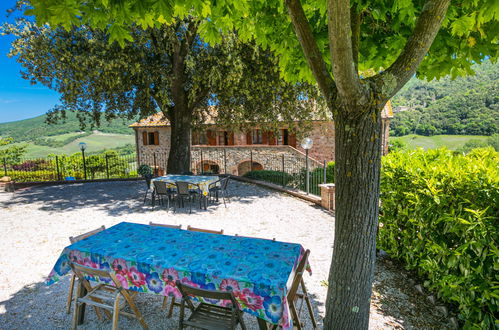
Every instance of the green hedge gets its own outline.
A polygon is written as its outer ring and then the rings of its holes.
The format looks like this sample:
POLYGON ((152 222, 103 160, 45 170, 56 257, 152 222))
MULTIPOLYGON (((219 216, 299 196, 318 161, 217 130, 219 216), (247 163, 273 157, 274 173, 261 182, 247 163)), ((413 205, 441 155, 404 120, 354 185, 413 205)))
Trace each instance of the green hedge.
POLYGON ((280 185, 286 185, 293 181, 294 177, 287 173, 279 171, 263 170, 257 170, 253 171, 249 171, 242 176, 250 179, 259 180, 269 182, 280 185))
POLYGON ((421 150, 392 153, 384 158, 381 183, 382 203, 378 241, 379 247, 387 251, 391 256, 404 262, 408 269, 416 270, 426 280, 424 284, 428 289, 436 292, 441 300, 456 304, 459 309, 459 318, 465 322, 465 328, 478 328, 487 329, 499 326, 497 319, 499 298, 499 153, 490 148, 477 149, 466 155, 459 155, 445 149, 425 151, 421 150))
POLYGON ((20 182, 29 182, 50 181, 54 181, 58 180, 56 171, 41 170, 29 171, 15 171, 9 170, 7 174, 13 181, 20 182))

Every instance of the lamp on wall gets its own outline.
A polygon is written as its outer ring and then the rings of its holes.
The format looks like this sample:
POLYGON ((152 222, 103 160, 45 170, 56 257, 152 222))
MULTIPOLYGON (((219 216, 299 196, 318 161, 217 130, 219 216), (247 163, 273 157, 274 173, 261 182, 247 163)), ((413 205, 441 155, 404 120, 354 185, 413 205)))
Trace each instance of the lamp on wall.
POLYGON ((309 158, 308 154, 313 145, 313 141, 311 138, 307 137, 303 139, 301 143, 301 147, 305 150, 306 154, 306 193, 309 194, 309 158))
POLYGON ((86 167, 85 155, 85 151, 87 147, 87 144, 84 142, 80 142, 79 145, 79 147, 82 153, 83 165, 84 175, 84 179, 87 180, 86 167))

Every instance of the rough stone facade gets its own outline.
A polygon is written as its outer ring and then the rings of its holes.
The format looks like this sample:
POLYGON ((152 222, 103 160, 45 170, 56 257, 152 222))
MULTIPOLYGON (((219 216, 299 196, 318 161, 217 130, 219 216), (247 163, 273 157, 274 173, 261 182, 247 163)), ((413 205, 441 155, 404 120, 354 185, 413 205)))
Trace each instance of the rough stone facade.
MULTIPOLYGON (((334 125, 332 121, 319 121, 313 123, 311 130, 307 136, 313 140, 313 145, 309 152, 309 156, 314 159, 318 161, 330 161, 334 160, 335 152, 335 134, 334 125)), ((305 154, 305 150, 300 146, 300 143, 297 143, 297 149, 305 154)))
POLYGON ((135 128, 136 140, 136 151, 138 164, 146 164, 156 169, 158 175, 162 175, 166 170, 166 166, 171 144, 171 127, 145 127, 143 128, 135 128), (156 133, 158 134, 159 140, 157 145, 147 143, 144 143, 144 133, 156 133))
MULTIPOLYGON (((288 173, 297 173, 306 166, 306 161, 305 154, 296 149, 289 146, 257 146, 255 145, 250 147, 246 146, 193 146, 192 151, 191 170, 196 173, 205 172, 216 172, 237 175, 242 175, 251 170, 265 169, 268 170, 284 171, 288 173)), ((314 168, 322 164, 310 158, 309 163, 310 168, 314 168)))
MULTIPOLYGON (((192 147, 192 160, 191 171, 196 172, 214 172, 240 175, 252 169, 263 169, 282 170, 282 160, 284 156, 284 165, 292 167, 298 166, 302 169, 305 165, 305 150, 300 146, 300 142, 285 126, 281 127, 280 141, 273 133, 260 130, 257 126, 250 132, 230 132, 212 123, 207 123, 205 131, 193 132, 192 147), (251 135, 258 131, 260 135, 258 140, 254 143, 251 135), (285 131, 286 138, 282 137, 285 131)), ((170 124, 160 112, 129 126, 135 130, 136 138, 137 160, 139 164, 147 164, 156 168, 158 174, 163 174, 167 167, 167 160, 170 148, 171 132, 170 124)), ((309 151, 310 163, 311 167, 334 160, 335 154, 335 130, 333 121, 328 120, 312 121, 312 129, 305 135, 313 140, 313 146, 309 151)), ((388 151, 389 123, 392 116, 391 104, 388 103, 382 113, 382 124, 381 131, 382 145, 381 152, 385 155, 388 151)), ((289 172, 289 168, 285 171, 289 172)))

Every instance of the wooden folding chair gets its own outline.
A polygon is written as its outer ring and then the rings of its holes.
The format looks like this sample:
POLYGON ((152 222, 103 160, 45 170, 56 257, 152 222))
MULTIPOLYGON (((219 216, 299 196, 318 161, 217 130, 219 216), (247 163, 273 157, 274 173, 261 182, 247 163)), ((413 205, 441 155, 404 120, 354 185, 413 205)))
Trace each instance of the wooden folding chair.
POLYGON ((96 311, 99 316, 99 309, 103 309, 107 316, 112 317, 112 329, 117 330, 119 314, 138 319, 141 325, 145 329, 149 329, 133 300, 137 293, 129 291, 123 288, 120 282, 115 275, 109 272, 82 266, 75 263, 69 264, 81 283, 77 289, 77 295, 75 298, 75 303, 73 319, 73 329, 77 329, 78 317, 82 303, 83 304, 97 307, 96 311), (115 286, 101 283, 92 288, 85 276, 95 276, 101 278, 111 279, 115 286), (134 313, 123 312, 123 308, 128 305, 134 313), (88 292, 82 297, 82 286, 88 292))
MULTIPOLYGON (((101 226, 101 227, 74 237, 73 236, 69 237, 70 243, 73 244, 97 233, 105 230, 105 226, 101 226)), ((67 314, 70 314, 71 307, 76 276, 74 273, 71 278, 67 301, 67 314)))
POLYGON ((206 290, 193 287, 183 284, 177 279, 176 285, 182 295, 181 307, 180 308, 179 329, 184 329, 184 327, 192 327, 209 330, 228 329, 236 329, 239 324, 243 330, 246 330, 246 328, 241 311, 233 293, 228 291, 222 291, 206 290), (195 307, 189 296, 195 296, 209 299, 224 300, 232 301, 230 307, 223 307, 202 302, 195 307), (186 304, 192 313, 188 319, 184 321, 185 308, 186 304))
MULTIPOLYGON (((295 327, 299 330, 303 329, 304 324, 299 317, 303 308, 303 304, 306 303, 309 314, 313 327, 313 329, 317 329, 317 326, 312 307, 303 279, 303 274, 308 261, 310 250, 306 250, 295 272, 292 284, 287 296, 287 300, 289 305, 289 309, 290 309, 294 327, 295 327), (297 311, 296 307, 299 302, 300 306, 297 311), (301 285, 301 291, 299 294, 298 290, 301 285)), ((277 329, 278 325, 274 325, 272 329, 277 329)))
POLYGON ((207 233, 218 234, 222 234, 224 233, 223 229, 219 231, 206 229, 191 227, 193 226, 188 225, 187 230, 191 231, 207 233))
MULTIPOLYGON (((223 234, 223 229, 219 231, 212 230, 206 229, 196 228, 189 225, 188 224, 187 230, 191 231, 207 233, 218 234, 223 234)), ((172 297, 172 301, 171 301, 168 313, 168 318, 171 318, 173 314, 173 310, 175 306, 181 307, 180 306, 180 304, 176 302, 175 297, 172 297)), ((162 308, 166 310, 168 298, 166 295, 163 300, 162 308)))
POLYGON ((149 222, 150 227, 151 226, 155 226, 169 228, 177 229, 181 229, 182 225, 181 224, 179 225, 162 224, 157 223, 149 222))

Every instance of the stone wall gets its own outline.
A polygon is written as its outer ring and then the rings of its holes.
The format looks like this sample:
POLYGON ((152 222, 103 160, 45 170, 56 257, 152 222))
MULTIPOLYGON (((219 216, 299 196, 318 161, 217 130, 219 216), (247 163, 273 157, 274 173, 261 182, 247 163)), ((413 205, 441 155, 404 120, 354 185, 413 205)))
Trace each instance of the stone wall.
POLYGON ((170 149, 171 139, 171 127, 149 127, 147 128, 136 128, 137 134, 137 141, 138 145, 137 150, 137 156, 138 164, 146 164, 152 167, 156 166, 160 172, 165 172, 167 167, 167 161, 170 149), (159 132, 159 145, 145 145, 143 139, 143 132, 159 132))
MULTIPOLYGON (((201 149, 204 153, 203 161, 211 160, 215 164, 219 166, 220 172, 225 172, 237 175, 247 168, 251 168, 251 151, 253 154, 253 161, 259 164, 265 169, 282 170, 282 158, 284 154, 285 166, 296 167, 304 167, 305 161, 305 153, 298 140, 296 149, 289 146, 267 145, 246 145, 246 133, 234 133, 234 146, 192 146, 192 170, 200 170, 201 156, 201 149), (248 161, 247 165, 240 164, 248 161)), ((136 128, 137 134, 137 153, 138 163, 157 167, 161 171, 165 171, 167 167, 167 160, 170 148, 171 132, 170 127, 146 127, 144 128, 136 128), (159 145, 144 145, 143 132, 159 132, 159 145)), ((313 127, 307 136, 313 140, 313 148, 308 152, 311 159, 322 165, 323 161, 334 161, 335 149, 335 131, 333 121, 318 121, 313 123, 313 127)), ((388 147, 389 119, 382 119, 382 152, 386 154, 388 147)))
MULTIPOLYGON (((266 146, 254 145, 252 146, 198 146, 192 147, 192 154, 191 167, 194 172, 199 172, 201 168, 201 164, 218 164, 221 173, 226 173, 236 175, 242 175, 250 169, 252 160, 254 169, 274 170, 283 171, 283 159, 284 161, 284 170, 289 173, 298 173, 301 169, 305 167, 305 155, 301 152, 289 146, 266 146)), ((310 159, 309 167, 312 168, 323 165, 310 159)))
MULTIPOLYGON (((335 150, 335 134, 334 125, 332 121, 318 121, 312 123, 312 129, 306 136, 313 140, 313 145, 309 152, 309 156, 317 161, 322 162, 325 160, 328 162, 334 160, 335 150)), ((305 150, 299 145, 301 141, 297 141, 297 149, 305 154, 305 150)))

